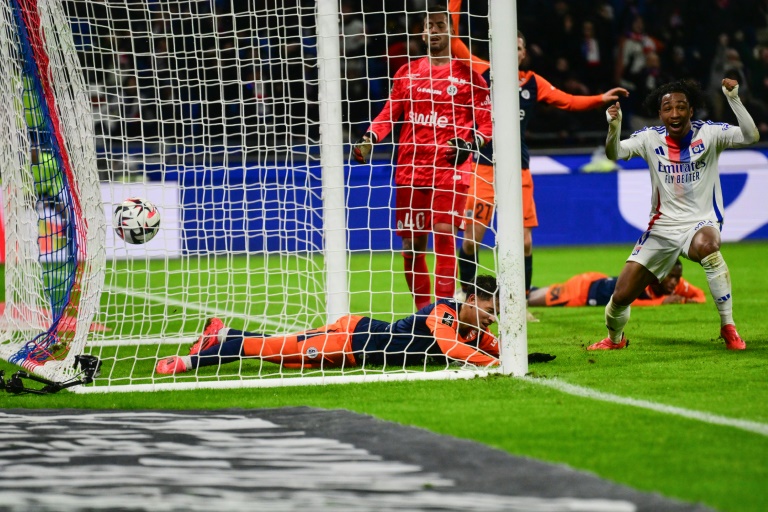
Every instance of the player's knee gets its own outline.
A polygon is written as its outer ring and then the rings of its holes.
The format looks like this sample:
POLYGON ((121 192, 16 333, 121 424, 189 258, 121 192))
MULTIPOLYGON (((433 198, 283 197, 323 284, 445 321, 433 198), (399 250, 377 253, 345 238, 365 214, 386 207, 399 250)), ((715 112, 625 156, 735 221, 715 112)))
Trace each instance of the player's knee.
POLYGON ((720 249, 720 245, 719 241, 715 240, 706 240, 697 245, 696 250, 699 262, 713 254, 718 253, 720 249))

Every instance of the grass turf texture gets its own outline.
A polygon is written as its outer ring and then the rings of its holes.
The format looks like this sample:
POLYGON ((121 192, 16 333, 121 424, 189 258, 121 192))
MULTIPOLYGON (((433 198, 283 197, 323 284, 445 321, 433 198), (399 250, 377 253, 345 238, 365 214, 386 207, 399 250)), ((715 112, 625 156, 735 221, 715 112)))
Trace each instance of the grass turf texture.
MULTIPOLYGON (((512 378, 496 377, 463 382, 419 382, 274 389, 212 390, 142 394, 23 396, 1 395, 4 407, 87 408, 158 408, 181 409, 238 407, 253 408, 299 405, 348 409, 458 437, 476 440, 515 453, 589 470, 611 480, 688 501, 700 501, 722 510, 757 511, 768 510, 768 438, 761 435, 631 407, 580 398, 512 378)), ((732 274, 736 319, 748 349, 741 353, 727 352, 718 337, 719 319, 710 297, 707 304, 633 309, 627 333, 632 343, 628 349, 614 352, 585 352, 584 347, 604 336, 602 308, 542 308, 534 311, 543 322, 528 325, 529 349, 557 354, 554 362, 529 367, 534 376, 549 377, 611 393, 736 418, 768 423, 768 383, 765 368, 768 328, 762 320, 766 304, 764 293, 768 282, 762 261, 768 247, 765 243, 726 244, 722 250, 732 274)), ((629 247, 536 249, 534 283, 543 286, 582 271, 595 270, 618 275, 629 247)), ((684 278, 707 290, 703 271, 695 264, 684 262, 684 278)), ((354 292, 352 308, 357 311, 379 300, 354 292)), ((403 288, 396 276, 385 284, 403 288)), ((410 307, 397 301, 396 311, 410 307)), ((3 363, 7 374, 16 368, 3 363)), ((382 299, 387 294, 381 290, 374 295, 382 299)))

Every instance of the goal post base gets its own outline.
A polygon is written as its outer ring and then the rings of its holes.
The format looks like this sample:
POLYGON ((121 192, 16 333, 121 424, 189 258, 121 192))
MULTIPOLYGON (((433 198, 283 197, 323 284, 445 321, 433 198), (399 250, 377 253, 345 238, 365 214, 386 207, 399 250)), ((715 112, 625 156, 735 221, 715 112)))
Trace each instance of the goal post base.
POLYGON ((217 381, 176 382, 144 384, 93 386, 82 386, 71 390, 76 393, 147 392, 210 389, 265 388, 326 385, 408 381, 461 380, 467 380, 475 378, 483 378, 500 373, 498 369, 482 370, 472 370, 459 369, 426 372, 385 373, 337 376, 301 377, 263 379, 252 379, 217 381))

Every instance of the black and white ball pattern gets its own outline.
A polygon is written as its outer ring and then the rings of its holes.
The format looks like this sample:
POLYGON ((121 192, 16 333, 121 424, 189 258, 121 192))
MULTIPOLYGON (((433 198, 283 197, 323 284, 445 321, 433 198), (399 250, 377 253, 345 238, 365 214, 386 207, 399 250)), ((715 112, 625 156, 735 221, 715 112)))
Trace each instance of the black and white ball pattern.
POLYGON ((120 238, 131 244, 143 244, 153 239, 159 230, 160 224, 160 212, 150 201, 140 198, 128 198, 115 208, 113 218, 113 224, 115 231, 120 238))

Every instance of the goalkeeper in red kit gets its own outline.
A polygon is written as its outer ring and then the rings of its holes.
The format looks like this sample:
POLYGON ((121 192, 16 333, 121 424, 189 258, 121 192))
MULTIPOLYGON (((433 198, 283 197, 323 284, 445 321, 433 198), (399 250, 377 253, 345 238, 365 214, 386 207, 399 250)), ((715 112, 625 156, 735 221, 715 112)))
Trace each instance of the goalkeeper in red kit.
POLYGON ((435 260, 435 297, 448 298, 454 295, 456 272, 456 233, 463 228, 464 214, 472 169, 473 155, 490 140, 492 131, 490 96, 486 81, 476 72, 451 57, 451 20, 446 6, 433 6, 425 15, 423 37, 428 46, 428 56, 403 65, 395 75, 390 97, 382 111, 372 122, 367 132, 353 147, 353 155, 358 162, 366 163, 374 145, 382 141, 392 130, 394 123, 403 120, 397 148, 398 154, 395 174, 396 196, 395 214, 396 234, 402 238, 405 277, 418 310, 432 302, 431 282, 426 260, 428 236, 433 233, 435 260))

